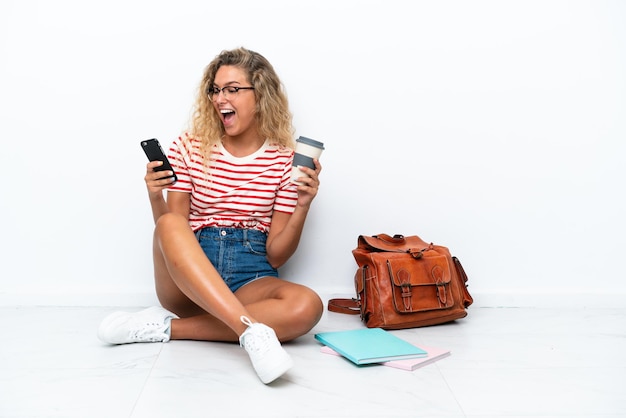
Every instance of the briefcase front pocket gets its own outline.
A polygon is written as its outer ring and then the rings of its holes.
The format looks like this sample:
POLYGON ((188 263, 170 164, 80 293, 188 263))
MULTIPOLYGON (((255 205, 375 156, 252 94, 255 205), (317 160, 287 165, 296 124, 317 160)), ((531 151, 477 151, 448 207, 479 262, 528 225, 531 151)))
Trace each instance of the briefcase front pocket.
MULTIPOLYGON (((452 276, 447 258, 433 251, 427 251, 422 258, 416 259, 406 254, 393 254, 385 253, 388 257, 385 264, 392 290, 392 297, 394 308, 397 313, 404 314, 444 309, 448 309, 454 306, 454 296, 451 290, 451 284, 452 276)), ((384 254, 379 252, 378 256, 384 254)))

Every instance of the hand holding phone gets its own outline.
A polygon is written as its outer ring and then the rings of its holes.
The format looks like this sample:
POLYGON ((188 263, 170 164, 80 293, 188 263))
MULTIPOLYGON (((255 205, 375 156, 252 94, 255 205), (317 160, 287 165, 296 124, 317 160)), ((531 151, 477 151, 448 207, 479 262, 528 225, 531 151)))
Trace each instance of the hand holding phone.
POLYGON ((177 181, 177 177, 168 159, 160 145, 159 141, 155 138, 141 141, 141 145, 149 161, 161 161, 164 163, 162 165, 154 168, 155 171, 172 171, 173 175, 164 178, 173 178, 174 182, 177 181))

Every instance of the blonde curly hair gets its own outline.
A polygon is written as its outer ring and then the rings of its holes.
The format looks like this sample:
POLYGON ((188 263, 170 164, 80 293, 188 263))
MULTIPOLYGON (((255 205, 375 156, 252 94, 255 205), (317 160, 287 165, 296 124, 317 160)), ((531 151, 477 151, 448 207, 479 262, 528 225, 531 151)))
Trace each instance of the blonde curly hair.
POLYGON ((192 115, 189 131, 192 136, 201 142, 201 151, 205 158, 205 162, 209 160, 210 151, 213 145, 218 143, 225 133, 221 120, 207 93, 208 89, 213 87, 214 79, 219 68, 225 65, 238 67, 245 71, 248 80, 254 88, 256 107, 255 117, 260 135, 283 148, 294 149, 294 129, 292 123, 292 115, 289 109, 287 97, 281 81, 269 61, 259 53, 241 47, 236 49, 222 51, 206 68, 199 87, 196 101, 192 115))

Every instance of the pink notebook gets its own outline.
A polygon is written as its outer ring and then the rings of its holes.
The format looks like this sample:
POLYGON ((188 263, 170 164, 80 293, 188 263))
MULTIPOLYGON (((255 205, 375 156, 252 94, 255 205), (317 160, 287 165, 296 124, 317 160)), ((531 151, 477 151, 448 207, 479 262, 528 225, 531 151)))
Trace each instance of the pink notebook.
MULTIPOLYGON (((419 346, 429 354, 425 357, 402 360, 397 360, 385 362, 380 364, 390 367, 411 371, 416 369, 422 367, 449 356, 451 354, 450 350, 433 347, 428 347, 420 345, 419 346)), ((338 356, 341 355, 326 345, 321 347, 321 352, 338 356)))

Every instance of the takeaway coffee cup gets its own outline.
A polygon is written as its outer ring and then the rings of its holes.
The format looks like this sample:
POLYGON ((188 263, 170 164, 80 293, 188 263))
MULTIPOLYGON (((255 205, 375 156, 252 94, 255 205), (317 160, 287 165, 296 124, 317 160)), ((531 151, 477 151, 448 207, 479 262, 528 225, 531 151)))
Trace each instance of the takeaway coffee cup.
POLYGON ((308 176, 297 167, 301 166, 305 166, 315 170, 313 159, 318 159, 324 149, 323 143, 306 137, 300 136, 296 141, 295 155, 294 156, 291 181, 298 184, 297 179, 300 177, 306 177, 308 176))

